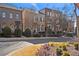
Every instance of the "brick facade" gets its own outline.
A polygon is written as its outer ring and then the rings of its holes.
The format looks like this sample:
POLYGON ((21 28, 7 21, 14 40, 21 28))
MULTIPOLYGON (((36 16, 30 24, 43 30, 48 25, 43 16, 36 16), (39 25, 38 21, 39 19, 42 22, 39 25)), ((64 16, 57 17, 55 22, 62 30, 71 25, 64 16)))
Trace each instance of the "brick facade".
POLYGON ((6 26, 10 27, 12 30, 13 31, 16 29, 14 28, 18 28, 22 29, 22 22, 21 24, 22 20, 21 10, 19 10, 12 8, 1 6, 0 7, 0 28, 4 28, 6 26))

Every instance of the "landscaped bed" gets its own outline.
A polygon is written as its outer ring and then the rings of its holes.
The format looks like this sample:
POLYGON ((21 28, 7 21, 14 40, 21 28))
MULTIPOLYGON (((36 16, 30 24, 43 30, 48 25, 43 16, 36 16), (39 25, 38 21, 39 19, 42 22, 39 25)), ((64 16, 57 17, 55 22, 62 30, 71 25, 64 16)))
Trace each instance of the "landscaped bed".
POLYGON ((15 56, 78 56, 79 54, 79 43, 77 42, 50 42, 46 44, 37 44, 33 45, 26 47, 28 46, 25 46, 22 48, 16 50, 8 54, 8 55, 15 56))

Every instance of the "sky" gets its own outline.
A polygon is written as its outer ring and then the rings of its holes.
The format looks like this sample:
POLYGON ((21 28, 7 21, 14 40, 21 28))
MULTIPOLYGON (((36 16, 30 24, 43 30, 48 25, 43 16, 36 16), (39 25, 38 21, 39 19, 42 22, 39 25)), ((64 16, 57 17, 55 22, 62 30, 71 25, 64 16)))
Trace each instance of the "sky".
MULTIPOLYGON (((55 9, 55 10, 58 10, 62 12, 65 12, 68 16, 71 16, 73 14, 74 4, 73 3, 9 3, 9 5, 11 5, 11 6, 15 6, 16 8, 24 8, 25 10, 26 8, 34 9, 38 11, 46 7, 48 8, 55 9), (65 7, 64 6, 65 6, 65 7), (65 8, 65 9, 64 9, 65 8)), ((77 13, 79 15, 79 11, 77 10, 77 13)))
MULTIPOLYGON (((27 9, 28 8, 33 9, 37 11, 38 11, 44 8, 48 8, 61 11, 62 12, 69 16, 72 16, 73 14, 73 20, 77 20, 76 19, 75 17, 75 13, 73 12, 74 10, 74 4, 72 3, 8 3, 8 5, 15 7, 18 9, 20 8, 27 9)), ((77 14, 79 17, 79 10, 77 8, 77 14)), ((76 21, 75 21, 74 25, 75 24, 74 26, 76 27, 76 21)))

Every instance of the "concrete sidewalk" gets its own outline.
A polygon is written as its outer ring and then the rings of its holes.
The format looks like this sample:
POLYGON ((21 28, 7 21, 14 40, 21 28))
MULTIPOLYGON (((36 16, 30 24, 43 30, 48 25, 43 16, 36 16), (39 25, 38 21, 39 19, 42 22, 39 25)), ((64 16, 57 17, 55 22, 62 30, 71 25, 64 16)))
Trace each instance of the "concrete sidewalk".
MULTIPOLYGON (((1 49, 0 47, 0 56, 4 56, 13 51, 17 49, 21 48, 25 46, 29 46, 34 44, 26 42, 16 42, 13 44, 11 44, 6 47, 4 46, 3 45, 1 49)), ((7 44, 8 44, 8 43, 7 42, 7 44)))

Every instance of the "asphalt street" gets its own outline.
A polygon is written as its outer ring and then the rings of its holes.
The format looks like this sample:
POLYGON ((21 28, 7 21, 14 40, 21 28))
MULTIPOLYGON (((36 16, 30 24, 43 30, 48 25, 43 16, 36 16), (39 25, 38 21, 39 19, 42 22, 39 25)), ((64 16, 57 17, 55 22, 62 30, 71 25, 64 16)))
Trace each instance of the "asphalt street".
POLYGON ((0 38, 0 42, 10 42, 23 41, 29 42, 35 44, 45 43, 52 42, 62 42, 73 41, 75 39, 71 37, 42 37, 40 38, 0 38))
POLYGON ((52 42, 63 42, 72 41, 74 39, 72 38, 67 38, 59 37, 57 38, 52 38, 42 39, 38 39, 34 40, 36 39, 28 40, 25 41, 35 44, 45 43, 52 42))

